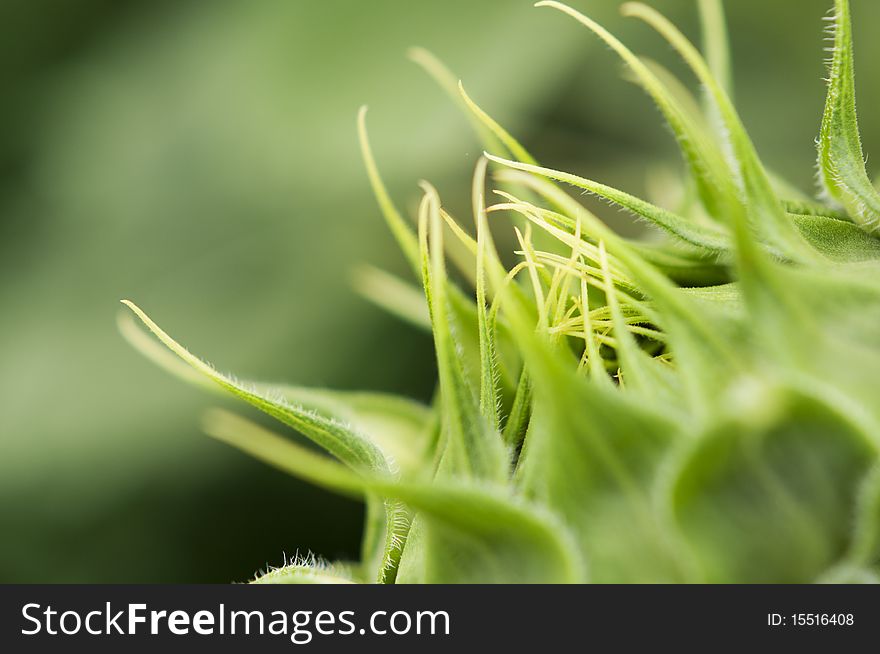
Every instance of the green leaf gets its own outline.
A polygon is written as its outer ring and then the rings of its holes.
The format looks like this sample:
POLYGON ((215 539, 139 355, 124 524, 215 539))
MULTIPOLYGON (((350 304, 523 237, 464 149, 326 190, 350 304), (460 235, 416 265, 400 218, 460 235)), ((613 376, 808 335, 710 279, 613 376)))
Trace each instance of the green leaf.
POLYGON ((818 142, 819 178, 828 196, 844 206, 854 221, 870 232, 877 233, 880 228, 880 194, 871 182, 866 171, 859 130, 856 108, 854 66, 851 26, 850 8, 848 0, 835 0, 835 11, 832 28, 834 41, 829 73, 827 97, 818 142))

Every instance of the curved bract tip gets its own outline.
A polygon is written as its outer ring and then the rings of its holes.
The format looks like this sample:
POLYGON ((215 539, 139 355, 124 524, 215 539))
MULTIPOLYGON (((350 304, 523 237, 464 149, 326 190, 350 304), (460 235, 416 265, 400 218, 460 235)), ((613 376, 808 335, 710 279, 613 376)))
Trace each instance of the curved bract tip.
POLYGON ((639 13, 646 6, 642 3, 638 2, 625 2, 620 6, 619 10, 621 14, 626 17, 631 17, 639 13))

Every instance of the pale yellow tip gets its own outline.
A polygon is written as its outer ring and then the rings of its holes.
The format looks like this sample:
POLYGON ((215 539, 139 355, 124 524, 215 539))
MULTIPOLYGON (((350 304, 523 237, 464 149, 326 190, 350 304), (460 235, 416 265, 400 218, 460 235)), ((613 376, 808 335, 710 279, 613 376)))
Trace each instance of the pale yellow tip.
POLYGON ((435 198, 439 199, 439 195, 435 187, 431 183, 426 180, 419 180, 418 185, 426 195, 435 198))
POLYGON ((622 15, 626 17, 630 17, 640 12, 641 3, 635 2, 626 2, 620 6, 619 10, 622 15))

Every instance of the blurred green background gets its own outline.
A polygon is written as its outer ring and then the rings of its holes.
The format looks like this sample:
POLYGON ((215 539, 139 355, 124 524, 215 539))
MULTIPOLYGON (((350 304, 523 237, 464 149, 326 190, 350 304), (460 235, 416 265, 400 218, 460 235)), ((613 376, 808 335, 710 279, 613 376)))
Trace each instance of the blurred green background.
MULTIPOLYGON (((480 149, 456 109, 404 53, 410 45, 424 45, 446 61, 481 105, 522 138, 542 161, 642 193, 659 166, 679 168, 673 142, 645 95, 620 77, 620 63, 574 21, 525 1, 289 0, 3 0, 0 4, 0 445, 0 582, 224 582, 247 579, 259 568, 297 551, 344 559, 357 553, 362 508, 262 466, 198 433, 199 415, 216 400, 167 376, 127 346, 115 330, 119 298, 130 297, 197 354, 244 377, 330 387, 389 390, 427 400, 433 389, 431 340, 380 312, 351 291, 351 271, 364 261, 401 273, 405 268, 378 214, 361 167, 354 126, 357 107, 367 102, 372 141, 383 173, 403 207, 416 202, 421 177, 435 181, 449 207, 468 207, 467 180, 480 149)), ((812 188, 813 143, 824 98, 821 19, 831 0, 738 0, 727 3, 733 42, 737 103, 765 161, 806 191, 812 188)), ((616 0, 574 1, 640 51, 682 72, 670 49, 644 25, 618 18, 616 0)), ((880 25, 880 3, 854 0, 857 65, 880 57, 872 26, 880 25)), ((880 82, 859 76, 859 97, 866 150, 880 146, 880 82)), ((671 0, 653 2, 697 38, 696 0, 671 0)))

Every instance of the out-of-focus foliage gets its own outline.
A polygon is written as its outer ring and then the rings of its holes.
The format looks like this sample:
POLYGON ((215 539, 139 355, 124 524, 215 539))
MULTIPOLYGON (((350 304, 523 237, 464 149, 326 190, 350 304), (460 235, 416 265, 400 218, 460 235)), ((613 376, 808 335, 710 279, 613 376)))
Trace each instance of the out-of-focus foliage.
MULTIPOLYGON (((311 490, 226 452, 196 433, 200 395, 171 385, 121 343, 112 324, 118 298, 129 294, 159 316, 174 316, 175 335, 226 366, 253 377, 290 379, 298 383, 393 390, 428 399, 435 374, 428 340, 378 314, 349 289, 348 269, 358 262, 396 260, 368 193, 351 124, 358 104, 371 105, 371 133, 384 175, 397 196, 417 201, 411 172, 437 180, 441 193, 457 188, 479 152, 454 108, 403 55, 410 45, 425 45, 449 63, 483 107, 520 134, 538 157, 636 191, 644 184, 656 200, 671 194, 661 162, 674 156, 671 140, 656 129, 656 114, 637 88, 619 83, 620 67, 609 53, 585 43, 579 30, 537 17, 527 2, 261 2, 117 3, 83 0, 59 8, 56 3, 12 1, 3 5, 2 114, 0 205, 0 434, 0 579, 5 581, 130 580, 223 580, 244 578, 265 561, 278 564, 283 548, 307 547, 329 558, 355 556, 359 505, 311 490)), ((738 106, 767 163, 778 170, 806 170, 823 96, 818 43, 825 0, 775 4, 745 0, 729 3, 738 106)), ((628 41, 637 27, 618 22, 615 3, 600 2, 587 9, 628 41)), ((642 39, 643 50, 678 72, 679 64, 659 40, 642 39)), ((693 16, 691 1, 659 3, 676 20, 693 16)), ((864 106, 877 106, 879 89, 865 76, 859 91, 864 106)), ((857 2, 861 25, 877 24, 878 6, 857 2)), ((875 41, 862 38, 856 61, 880 57, 875 41)), ((867 144, 878 141, 876 120, 863 131, 867 144)), ((804 171, 791 180, 807 190, 813 181, 804 171)))

